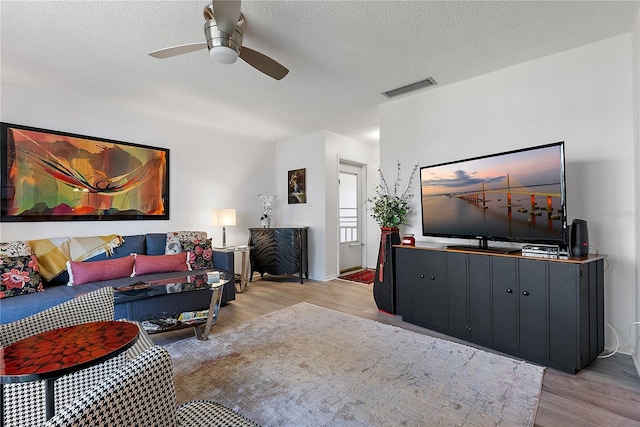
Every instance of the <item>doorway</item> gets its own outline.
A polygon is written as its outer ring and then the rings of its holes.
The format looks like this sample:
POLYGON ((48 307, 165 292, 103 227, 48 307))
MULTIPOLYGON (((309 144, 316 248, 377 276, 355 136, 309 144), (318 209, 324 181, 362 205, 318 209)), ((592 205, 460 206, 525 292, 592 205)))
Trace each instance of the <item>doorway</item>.
POLYGON ((364 172, 363 165, 349 163, 341 161, 339 167, 339 273, 362 268, 364 248, 363 215, 364 208, 363 199, 363 188, 364 172))

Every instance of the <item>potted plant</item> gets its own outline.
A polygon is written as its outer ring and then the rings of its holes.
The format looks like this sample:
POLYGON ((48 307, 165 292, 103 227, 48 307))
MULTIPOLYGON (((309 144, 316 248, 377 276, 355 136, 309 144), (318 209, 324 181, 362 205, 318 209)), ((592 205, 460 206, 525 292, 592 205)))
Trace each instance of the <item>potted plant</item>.
POLYGON ((381 170, 378 170, 380 177, 380 183, 375 189, 375 195, 366 201, 371 204, 371 215, 381 228, 397 228, 401 225, 406 225, 409 214, 414 210, 408 202, 413 195, 411 189, 413 178, 418 168, 418 164, 415 165, 411 173, 406 189, 399 195, 399 188, 401 180, 401 165, 397 161, 397 175, 392 187, 389 186, 381 170))
POLYGON ((408 215, 414 210, 409 204, 409 199, 413 196, 412 185, 413 178, 418 168, 418 163, 414 167, 409 178, 406 189, 400 194, 401 166, 397 161, 397 174, 393 186, 389 186, 381 170, 379 168, 380 183, 375 189, 375 195, 366 201, 371 205, 371 215, 381 228, 381 237, 373 289, 374 298, 379 309, 395 314, 395 305, 391 269, 384 269, 385 265, 391 258, 393 245, 400 244, 399 226, 407 224, 408 215))

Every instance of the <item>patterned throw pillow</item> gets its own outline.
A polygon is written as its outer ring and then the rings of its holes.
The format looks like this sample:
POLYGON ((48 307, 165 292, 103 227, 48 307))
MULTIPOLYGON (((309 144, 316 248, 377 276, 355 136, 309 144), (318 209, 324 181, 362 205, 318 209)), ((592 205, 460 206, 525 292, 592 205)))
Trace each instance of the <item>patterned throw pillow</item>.
POLYGON ((32 250, 30 245, 28 241, 13 241, 11 242, 0 242, 0 256, 14 257, 27 256, 32 255, 32 250))
POLYGON ((188 241, 199 240, 205 240, 207 237, 207 233, 200 231, 177 231, 167 233, 167 238, 166 243, 165 254, 174 254, 184 252, 183 243, 188 241))
POLYGON ((196 239, 182 243, 182 248, 184 252, 188 251, 191 253, 189 261, 189 264, 192 270, 209 269, 214 268, 213 259, 212 243, 211 239, 206 239, 202 240, 196 239))
POLYGON ((29 256, 24 256, 12 257, 0 256, 0 298, 4 298, 16 296, 23 294, 44 291, 42 281, 38 269, 37 259, 34 254, 29 256))

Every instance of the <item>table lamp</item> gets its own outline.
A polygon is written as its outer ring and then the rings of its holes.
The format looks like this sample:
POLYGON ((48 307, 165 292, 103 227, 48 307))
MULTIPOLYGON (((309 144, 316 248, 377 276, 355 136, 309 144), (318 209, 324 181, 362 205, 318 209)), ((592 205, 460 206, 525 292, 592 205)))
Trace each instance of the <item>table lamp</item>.
POLYGON ((214 226, 222 226, 222 247, 226 247, 226 226, 236 226, 236 209, 213 209, 211 217, 211 224, 214 226))

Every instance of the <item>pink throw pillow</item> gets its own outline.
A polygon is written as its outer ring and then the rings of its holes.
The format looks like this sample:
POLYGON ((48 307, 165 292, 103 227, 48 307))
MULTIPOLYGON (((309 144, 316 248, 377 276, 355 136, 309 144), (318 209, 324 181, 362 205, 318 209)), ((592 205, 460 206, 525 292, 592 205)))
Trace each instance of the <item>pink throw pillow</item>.
POLYGON ((154 256, 137 254, 135 260, 135 276, 153 273, 184 271, 190 271, 188 262, 190 255, 189 251, 188 253, 183 253, 164 255, 158 255, 154 256))
POLYGON ((126 277, 130 277, 133 272, 134 261, 135 259, 133 255, 119 258, 100 261, 88 262, 81 262, 67 261, 67 268, 69 275, 69 279, 68 286, 80 285, 82 284, 126 277))

